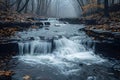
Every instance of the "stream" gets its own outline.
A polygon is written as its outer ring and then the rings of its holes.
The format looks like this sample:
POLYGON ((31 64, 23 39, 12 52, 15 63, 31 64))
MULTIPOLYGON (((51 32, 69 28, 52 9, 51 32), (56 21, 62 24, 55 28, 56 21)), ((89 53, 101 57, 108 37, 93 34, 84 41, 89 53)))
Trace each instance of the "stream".
POLYGON ((14 79, 12 80, 23 80, 23 78, 25 75, 29 75, 31 78, 31 80, 119 80, 119 78, 115 76, 115 74, 111 69, 111 65, 112 67, 113 63, 108 61, 106 58, 101 57, 98 55, 94 53, 94 43, 92 43, 92 39, 83 31, 79 31, 79 29, 84 28, 84 25, 80 24, 82 25, 63 24, 55 25, 54 24, 49 27, 45 27, 38 29, 30 29, 26 31, 17 32, 16 34, 16 38, 19 39, 18 44, 19 52, 18 50, 18 55, 13 57, 13 59, 8 64, 13 66, 9 69, 11 70, 15 72, 15 73, 12 78, 14 79))

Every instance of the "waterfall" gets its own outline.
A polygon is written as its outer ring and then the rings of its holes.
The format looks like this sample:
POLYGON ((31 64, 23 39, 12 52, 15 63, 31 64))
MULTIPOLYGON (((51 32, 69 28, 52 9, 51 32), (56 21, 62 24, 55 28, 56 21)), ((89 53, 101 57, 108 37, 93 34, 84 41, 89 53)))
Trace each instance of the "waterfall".
POLYGON ((48 41, 50 42, 46 41, 37 40, 26 42, 22 42, 18 43, 19 47, 19 54, 23 55, 26 54, 35 55, 44 54, 48 54, 54 52, 52 53, 61 54, 70 54, 82 51, 85 51, 85 48, 81 45, 78 43, 73 42, 73 41, 68 39, 64 37, 63 38, 57 39, 53 39, 53 41, 48 41))
POLYGON ((41 41, 37 40, 29 42, 22 42, 18 43, 19 47, 19 54, 22 55, 26 54, 35 55, 42 54, 51 53, 52 49, 52 43, 48 42, 41 41))
POLYGON ((64 37, 58 40, 54 40, 55 46, 56 47, 54 52, 56 52, 58 54, 63 54, 63 55, 67 54, 71 54, 79 52, 84 52, 85 50, 84 46, 78 43, 68 39, 64 37))
POLYGON ((36 65, 39 64, 45 65, 49 66, 48 65, 57 67, 59 69, 60 73, 68 75, 69 74, 71 74, 71 71, 79 71, 80 69, 78 65, 78 64, 82 63, 88 65, 90 65, 96 63, 94 64, 106 61, 100 57, 99 56, 94 54, 93 51, 90 51, 85 48, 81 43, 81 41, 79 42, 80 37, 72 37, 68 39, 69 38, 63 37, 56 37, 49 41, 43 40, 45 41, 39 40, 35 40, 27 42, 21 42, 17 45, 19 45, 19 53, 20 55, 18 56, 20 60, 31 65, 32 64, 36 65))

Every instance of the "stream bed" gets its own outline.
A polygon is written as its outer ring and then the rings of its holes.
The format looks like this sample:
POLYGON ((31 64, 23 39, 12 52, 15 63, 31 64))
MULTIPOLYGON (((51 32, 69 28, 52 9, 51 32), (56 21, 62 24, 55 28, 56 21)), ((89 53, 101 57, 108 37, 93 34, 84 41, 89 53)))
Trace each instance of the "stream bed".
POLYGON ((120 76, 120 73, 114 70, 113 69, 113 65, 120 62, 118 60, 112 61, 114 60, 108 60, 108 59, 104 57, 99 55, 100 54, 95 54, 95 44, 94 44, 92 39, 83 31, 80 31, 78 30, 84 28, 84 25, 60 24, 56 24, 58 25, 52 25, 49 27, 45 27, 38 29, 30 29, 26 31, 17 32, 15 36, 16 39, 18 39, 17 43, 18 45, 18 55, 14 56, 13 57, 10 61, 8 65, 10 66, 12 66, 8 68, 16 73, 12 76, 12 80, 23 80, 23 77, 27 75, 30 76, 31 80, 118 80, 120 79, 119 74, 120 76))

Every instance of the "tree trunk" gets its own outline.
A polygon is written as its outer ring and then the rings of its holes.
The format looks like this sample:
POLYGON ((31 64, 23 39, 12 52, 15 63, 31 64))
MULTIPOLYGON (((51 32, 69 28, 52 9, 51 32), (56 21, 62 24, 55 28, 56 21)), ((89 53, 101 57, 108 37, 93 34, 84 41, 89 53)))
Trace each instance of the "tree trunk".
POLYGON ((17 0, 17 10, 15 11, 19 11, 20 6, 21 2, 21 0, 17 0))
POLYGON ((108 0, 104 0, 104 15, 105 17, 109 17, 109 10, 108 10, 109 8, 108 4, 108 0))
POLYGON ((25 4, 23 6, 18 12, 20 12, 26 7, 29 2, 29 0, 26 0, 25 4))

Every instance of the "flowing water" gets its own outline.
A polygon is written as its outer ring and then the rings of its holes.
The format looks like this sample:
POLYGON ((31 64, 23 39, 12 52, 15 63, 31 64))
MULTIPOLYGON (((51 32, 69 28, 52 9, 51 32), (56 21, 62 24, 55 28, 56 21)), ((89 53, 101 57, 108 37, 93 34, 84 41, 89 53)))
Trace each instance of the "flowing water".
POLYGON ((32 42, 19 43, 19 47, 20 59, 21 60, 27 63, 34 64, 41 64, 54 66, 58 67, 58 70, 59 68, 61 72, 65 74, 69 74, 69 73, 72 69, 72 67, 74 71, 75 69, 75 71, 79 69, 79 68, 74 69, 74 67, 80 63, 84 63, 88 65, 90 65, 94 63, 99 63, 104 61, 103 59, 96 55, 91 51, 90 50, 86 50, 86 49, 83 45, 76 41, 76 38, 74 41, 74 38, 68 39, 65 37, 61 37, 63 38, 52 40, 54 41, 48 42, 39 40, 31 41, 32 42))
MULTIPOLYGON (((30 36, 31 38, 32 34, 34 38, 33 40, 26 41, 22 41, 18 42, 19 51, 19 55, 13 58, 18 59, 17 62, 17 65, 11 70, 14 70, 16 73, 17 74, 12 77, 17 78, 17 80, 22 80, 22 77, 25 75, 29 75, 31 76, 33 80, 100 80, 96 78, 100 78, 101 77, 96 77, 97 73, 91 72, 94 71, 94 68, 98 70, 101 69, 107 70, 106 69, 99 67, 98 69, 98 64, 99 66, 103 64, 107 61, 94 53, 94 44, 91 43, 92 39, 87 36, 84 32, 77 30, 83 27, 83 25, 63 25, 65 26, 57 27, 53 27, 53 26, 49 28, 49 31, 45 31, 44 29, 40 30, 41 31, 37 30, 36 31, 39 31, 39 35, 43 35, 47 35, 45 36, 50 37, 52 36, 52 38, 48 39, 43 39, 40 37, 34 35, 35 34, 38 35, 38 34, 35 33, 35 31, 28 31, 26 34, 26 36, 30 36), (87 46, 91 46, 91 49, 85 47, 84 43, 87 43, 87 46)), ((21 35, 25 38, 24 32, 20 32, 22 33, 17 33, 21 35)), ((100 73, 99 73, 97 74, 102 74, 100 73)))

